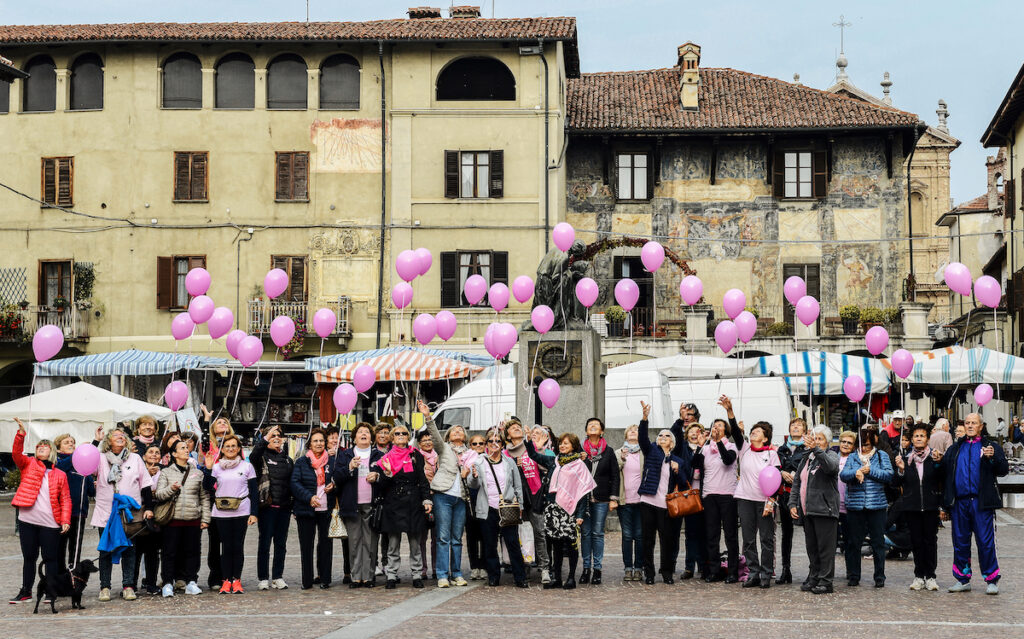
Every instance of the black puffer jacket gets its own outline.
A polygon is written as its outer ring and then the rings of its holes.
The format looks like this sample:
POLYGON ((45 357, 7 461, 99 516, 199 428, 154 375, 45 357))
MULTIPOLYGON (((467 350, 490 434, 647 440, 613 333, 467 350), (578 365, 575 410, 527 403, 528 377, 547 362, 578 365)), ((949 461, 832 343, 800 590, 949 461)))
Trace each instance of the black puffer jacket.
POLYGON ((894 466, 893 486, 902 488, 902 495, 895 503, 896 508, 901 512, 919 512, 939 510, 942 506, 945 483, 945 468, 941 461, 936 462, 930 456, 925 459, 923 466, 923 477, 919 478, 916 466, 908 462, 907 458, 903 457, 905 469, 901 472, 894 466))
MULTIPOLYGON (((792 448, 787 445, 778 446, 777 452, 780 462, 780 472, 787 472, 795 475, 809 451, 802 443, 792 448)), ((782 490, 780 494, 780 502, 783 507, 787 505, 792 484, 787 484, 783 479, 782 490)))
POLYGON ((270 480, 270 489, 272 504, 279 507, 291 507, 293 500, 290 484, 293 470, 293 461, 284 450, 279 452, 269 448, 266 439, 261 438, 250 453, 249 461, 253 466, 257 476, 257 482, 261 481, 264 470, 264 461, 270 480))

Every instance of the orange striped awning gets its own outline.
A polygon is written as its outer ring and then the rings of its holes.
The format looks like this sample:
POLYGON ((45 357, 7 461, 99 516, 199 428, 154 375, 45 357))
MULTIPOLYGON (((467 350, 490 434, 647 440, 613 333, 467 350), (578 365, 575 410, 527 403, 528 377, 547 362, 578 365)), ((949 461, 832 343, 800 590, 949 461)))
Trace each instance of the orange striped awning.
MULTIPOLYGON (((915 363, 933 360, 960 352, 964 350, 964 347, 955 345, 932 350, 913 353, 913 358, 915 363)), ((890 358, 885 358, 880 361, 887 370, 892 370, 890 358)))
POLYGON ((349 363, 341 366, 316 372, 315 377, 316 382, 339 383, 352 381, 355 370, 360 366, 368 365, 376 369, 376 381, 428 381, 468 377, 483 371, 482 367, 411 349, 367 358, 349 363))

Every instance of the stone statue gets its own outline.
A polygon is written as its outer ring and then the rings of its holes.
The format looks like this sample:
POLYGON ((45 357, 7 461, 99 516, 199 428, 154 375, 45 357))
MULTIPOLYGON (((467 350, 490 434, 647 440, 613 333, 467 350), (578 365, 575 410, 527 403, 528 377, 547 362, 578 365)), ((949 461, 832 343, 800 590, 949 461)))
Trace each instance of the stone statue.
MULTIPOLYGON (((586 276, 590 263, 579 258, 586 252, 583 242, 576 240, 565 254, 555 246, 551 248, 538 266, 533 302, 533 306, 546 305, 552 309, 555 318, 552 330, 577 329, 586 328, 586 310, 577 299, 575 293, 576 284, 586 276), (570 266, 570 258, 576 259, 570 266)), ((527 321, 523 326, 523 330, 534 330, 531 323, 527 321)))

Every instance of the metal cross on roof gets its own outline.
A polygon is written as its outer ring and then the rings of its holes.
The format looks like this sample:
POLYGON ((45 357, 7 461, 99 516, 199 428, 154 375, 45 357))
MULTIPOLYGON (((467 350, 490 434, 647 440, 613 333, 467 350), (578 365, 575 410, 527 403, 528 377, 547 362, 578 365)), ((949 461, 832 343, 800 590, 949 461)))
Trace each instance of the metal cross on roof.
POLYGON ((852 26, 852 23, 845 21, 844 17, 845 16, 841 14, 839 22, 832 24, 832 26, 840 28, 841 34, 841 44, 840 53, 844 53, 844 32, 846 27, 852 26))

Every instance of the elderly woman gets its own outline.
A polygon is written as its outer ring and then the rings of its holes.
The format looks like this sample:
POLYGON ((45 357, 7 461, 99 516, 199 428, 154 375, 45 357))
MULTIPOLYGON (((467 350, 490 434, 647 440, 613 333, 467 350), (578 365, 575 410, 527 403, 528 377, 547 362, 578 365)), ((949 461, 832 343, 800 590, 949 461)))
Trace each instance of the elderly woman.
POLYGON ((211 450, 205 454, 204 488, 213 491, 214 505, 211 511, 212 526, 219 528, 219 534, 222 545, 220 573, 223 577, 219 594, 244 594, 241 577, 244 560, 244 543, 247 527, 258 523, 256 509, 259 500, 256 473, 251 464, 243 458, 241 442, 236 435, 227 435, 221 442, 219 455, 211 450))
MULTIPOLYGON (((214 415, 205 405, 201 403, 200 429, 207 429, 208 435, 208 442, 204 441, 204 445, 197 456, 197 466, 203 466, 206 453, 211 451, 214 455, 214 461, 219 460, 221 445, 226 438, 235 434, 230 420, 221 414, 214 419, 214 415)), ((207 562, 209 573, 207 582, 210 589, 218 588, 222 585, 221 564, 221 552, 222 546, 219 528, 212 525, 207 528, 208 543, 207 562)))
POLYGON ((163 587, 162 597, 174 597, 174 582, 179 580, 184 583, 184 592, 189 595, 199 595, 202 591, 197 584, 201 555, 201 529, 207 527, 211 520, 211 496, 203 487, 204 474, 190 457, 187 442, 177 439, 170 449, 170 462, 160 473, 155 494, 156 499, 160 501, 175 500, 170 523, 163 527, 161 553, 163 587))
POLYGON ((804 453, 793 473, 792 490, 788 501, 791 520, 802 519, 809 565, 808 575, 801 587, 802 591, 824 594, 833 592, 833 583, 837 529, 839 513, 839 493, 837 483, 839 472, 839 455, 829 449, 832 438, 831 430, 824 426, 816 426, 802 441, 804 453))
MULTIPOLYGON (((479 491, 477 488, 470 488, 467 481, 467 488, 469 499, 467 505, 466 532, 466 546, 470 569, 470 580, 481 580, 487 577, 484 543, 481 520, 474 516, 473 508, 479 491)), ((484 454, 486 445, 485 436, 481 434, 470 436, 467 453, 460 456, 461 465, 470 469, 478 456, 484 454)))
POLYGON ((801 417, 790 420, 788 428, 789 432, 785 442, 777 451, 781 464, 780 468, 782 479, 781 491, 779 495, 779 500, 781 532, 781 553, 782 571, 775 583, 780 585, 792 583, 791 558, 793 541, 794 525, 793 518, 784 515, 789 509, 789 502, 795 473, 808 451, 804 443, 807 432, 807 423, 801 417))
POLYGON ((266 477, 269 483, 269 493, 265 499, 261 496, 258 512, 258 532, 257 573, 259 590, 284 589, 288 587, 283 577, 287 548, 287 541, 292 513, 293 501, 291 490, 291 481, 294 463, 284 447, 284 439, 280 425, 274 425, 266 428, 250 454, 249 461, 253 466, 259 483, 266 477), (274 553, 273 568, 271 573, 270 553, 272 545, 274 553))
POLYGON ((499 586, 501 571, 498 554, 499 539, 504 542, 509 558, 516 588, 528 588, 524 562, 519 543, 517 526, 499 526, 498 508, 501 502, 522 504, 524 493, 519 470, 512 457, 503 454, 506 443, 499 428, 492 428, 486 435, 486 449, 484 454, 479 455, 473 464, 468 479, 469 488, 478 490, 474 504, 474 515, 479 520, 483 539, 489 586, 499 586))
POLYGON ((301 565, 301 589, 306 590, 311 589, 314 582, 314 548, 316 561, 316 573, 321 577, 320 590, 330 588, 332 575, 333 540, 328 534, 331 516, 327 506, 334 488, 333 478, 329 468, 329 456, 326 449, 326 432, 319 428, 313 428, 307 441, 305 454, 295 462, 290 485, 291 493, 294 498, 294 511, 298 531, 301 565))
POLYGON ((34 456, 30 458, 23 454, 26 431, 20 419, 15 418, 18 428, 12 448, 13 458, 21 474, 21 480, 11 504, 18 508, 18 531, 23 558, 22 586, 19 592, 9 603, 29 602, 32 597, 31 591, 37 568, 36 563, 41 551, 47 583, 46 591, 50 597, 56 596, 53 587, 60 567, 60 536, 67 533, 70 527, 72 507, 67 478, 64 472, 54 467, 56 449, 49 440, 41 440, 36 444, 34 456))
MULTIPOLYGON (((132 588, 136 588, 141 575, 140 568, 144 560, 145 575, 142 579, 142 588, 147 594, 152 595, 160 594, 159 581, 159 571, 160 553, 162 545, 162 530, 153 530, 137 537, 134 541, 136 548, 134 569, 135 581, 132 588)), ((161 452, 159 443, 155 441, 143 446, 139 453, 145 464, 151 480, 151 485, 155 492, 162 469, 160 464, 161 452)), ((158 497, 154 501, 161 501, 158 497)))
MULTIPOLYGON (((87 523, 90 498, 95 496, 95 484, 92 476, 84 477, 75 471, 72 461, 72 456, 76 446, 76 438, 66 433, 57 436, 53 441, 58 456, 54 466, 66 474, 72 506, 71 521, 71 530, 66 534, 61 536, 61 547, 60 556, 62 560, 66 557, 67 565, 74 566, 81 557, 81 547, 87 523)), ((96 430, 96 442, 102 437, 102 426, 96 430)))
MULTIPOLYGON (((641 581, 643 573, 643 551, 639 488, 643 472, 644 458, 638 441, 639 426, 635 424, 627 427, 624 434, 624 442, 618 453, 620 471, 621 475, 618 514, 621 530, 621 549, 625 573, 624 581, 641 581)), ((689 529, 687 539, 689 546, 689 529)))
POLYGON ((585 458, 584 450, 575 434, 565 433, 559 437, 557 463, 552 472, 545 509, 546 534, 553 547, 552 567, 554 580, 544 585, 544 589, 561 587, 567 590, 576 589, 575 571, 578 561, 578 541, 580 534, 580 527, 583 523, 591 491, 597 486, 592 475, 592 463, 585 458), (568 575, 562 583, 562 557, 568 558, 568 575))
MULTIPOLYGON (((738 459, 741 471, 735 495, 742 536, 743 553, 750 573, 743 587, 747 588, 758 587, 765 589, 770 587, 774 564, 775 539, 774 496, 765 497, 759 485, 760 474, 766 467, 780 467, 779 457, 771 445, 773 429, 771 424, 761 420, 751 427, 748 442, 737 442, 739 448, 738 459), (760 543, 760 556, 758 552, 758 539, 760 543)), ((743 425, 739 423, 741 431, 743 425)))
MULTIPOLYGON (((525 430, 518 418, 513 417, 504 424, 503 435, 506 445, 505 454, 515 461, 523 491, 523 518, 530 523, 535 540, 543 540, 545 535, 545 525, 544 510, 547 499, 543 493, 546 478, 545 466, 537 463, 527 452, 526 445, 530 440, 527 439, 525 430)), ((550 561, 545 543, 535 542, 536 561, 541 573, 541 581, 544 585, 550 582, 550 561)))
POLYGON ((886 551, 884 533, 888 506, 885 489, 894 476, 889 455, 877 449, 878 430, 863 428, 860 435, 861 447, 859 452, 852 454, 840 473, 840 479, 847 484, 847 506, 848 538, 845 552, 848 586, 858 586, 861 575, 861 545, 866 536, 870 535, 874 565, 874 584, 877 589, 885 586, 885 557, 886 551))
POLYGON ((738 580, 739 563, 738 520, 736 501, 734 495, 737 484, 737 447, 729 438, 730 432, 737 441, 742 441, 738 426, 733 430, 732 425, 735 421, 730 402, 726 402, 730 423, 720 419, 713 420, 709 438, 701 432, 697 435, 699 446, 692 456, 691 465, 700 472, 700 485, 704 508, 705 528, 705 556, 704 581, 708 583, 718 581, 735 584, 738 580), (726 549, 726 571, 721 570, 721 540, 724 532, 726 549))
POLYGON ((136 420, 133 430, 134 436, 132 440, 136 453, 142 456, 149 446, 155 444, 159 447, 161 442, 158 436, 158 426, 154 417, 148 415, 144 415, 136 420))
POLYGON ((668 494, 688 485, 689 467, 686 461, 672 453, 676 443, 671 430, 663 428, 658 434, 655 442, 651 442, 648 431, 648 419, 651 406, 642 402, 642 419, 639 424, 638 441, 644 460, 643 470, 639 488, 643 542, 645 583, 649 585, 654 584, 654 540, 657 532, 660 549, 660 572, 665 584, 674 584, 675 560, 678 553, 678 535, 673 535, 668 516, 666 498, 668 494))
POLYGON ((620 474, 614 451, 608 449, 604 435, 605 427, 603 421, 595 417, 587 419, 585 430, 587 436, 583 444, 583 449, 590 464, 596 485, 586 504, 586 514, 582 527, 582 542, 583 570, 580 579, 581 584, 601 585, 602 581, 602 573, 604 550, 605 522, 609 512, 617 508, 618 502, 620 474))
POLYGON ((945 467, 942 463, 942 453, 931 449, 929 445, 929 429, 927 421, 913 425, 911 432, 912 447, 910 451, 895 458, 896 473, 892 485, 903 489, 902 497, 895 506, 901 511, 909 527, 914 561, 915 578, 909 588, 915 591, 925 589, 936 592, 939 588, 936 579, 937 557, 937 536, 945 482, 945 467))
POLYGON ((355 428, 352 434, 353 447, 339 451, 335 469, 335 481, 339 498, 339 510, 348 531, 352 578, 350 588, 375 587, 374 569, 377 563, 378 534, 370 526, 374 487, 367 481, 372 466, 384 455, 373 447, 373 426, 362 421, 355 428))

